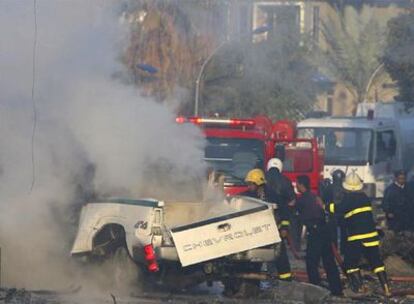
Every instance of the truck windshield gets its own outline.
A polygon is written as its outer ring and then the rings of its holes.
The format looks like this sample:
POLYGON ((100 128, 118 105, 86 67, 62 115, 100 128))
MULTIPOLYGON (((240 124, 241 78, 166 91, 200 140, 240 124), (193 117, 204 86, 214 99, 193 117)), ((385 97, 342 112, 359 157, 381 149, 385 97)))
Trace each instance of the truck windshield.
POLYGON ((345 128, 318 127, 314 128, 298 128, 298 138, 311 138, 316 137, 319 145, 325 149, 325 165, 364 165, 372 162, 372 140, 373 134, 371 130, 359 128, 345 128))
POLYGON ((211 137, 207 137, 207 145, 205 149, 205 159, 211 167, 225 175, 225 183, 235 185, 244 185, 244 179, 248 171, 256 167, 263 168, 264 158, 264 142, 260 140, 252 139, 219 138, 211 137))

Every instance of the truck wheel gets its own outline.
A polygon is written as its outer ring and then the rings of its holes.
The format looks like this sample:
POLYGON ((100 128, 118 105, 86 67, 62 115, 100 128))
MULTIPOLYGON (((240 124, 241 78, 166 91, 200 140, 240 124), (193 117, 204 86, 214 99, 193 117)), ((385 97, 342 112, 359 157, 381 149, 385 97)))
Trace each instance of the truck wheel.
POLYGON ((260 281, 252 280, 230 279, 223 282, 224 286, 224 295, 231 298, 250 298, 257 297, 260 291, 260 281))
MULTIPOLYGON (((260 291, 260 280, 249 280, 237 278, 234 278, 230 275, 231 276, 223 281, 224 287, 224 295, 229 297, 238 298, 248 298, 257 297, 260 291)), ((237 269, 237 272, 233 272, 234 276, 238 273, 259 272, 262 267, 262 263, 249 263, 239 263, 238 265, 234 265, 233 269, 237 269)))
POLYGON ((258 296, 260 291, 260 281, 258 280, 244 280, 242 283, 242 284, 239 291, 235 296, 236 298, 238 295, 238 293, 242 293, 239 295, 242 297, 250 298, 253 298, 258 296))
POLYGON ((165 291, 172 292, 179 292, 196 286, 197 285, 206 281, 206 276, 202 271, 197 270, 190 266, 186 269, 182 270, 182 266, 177 263, 165 263, 160 266, 160 272, 157 277, 158 277, 158 284, 162 286, 161 289, 165 291))
POLYGON ((123 293, 129 293, 132 291, 140 291, 143 289, 143 285, 141 284, 143 277, 142 273, 139 268, 130 257, 126 248, 124 247, 118 247, 114 252, 109 262, 110 265, 108 275, 112 276, 112 281, 114 289, 118 292, 123 293))

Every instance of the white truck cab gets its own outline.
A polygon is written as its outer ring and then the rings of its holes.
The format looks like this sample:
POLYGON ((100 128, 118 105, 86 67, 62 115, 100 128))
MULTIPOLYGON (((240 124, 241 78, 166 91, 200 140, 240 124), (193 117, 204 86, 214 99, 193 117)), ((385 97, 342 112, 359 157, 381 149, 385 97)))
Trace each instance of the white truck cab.
POLYGON ((392 103, 360 104, 356 117, 329 117, 313 119, 306 119, 298 123, 298 138, 309 138, 316 137, 319 143, 325 150, 325 164, 323 172, 325 178, 331 178, 331 173, 337 169, 343 170, 346 174, 354 170, 364 180, 365 190, 370 197, 381 198, 386 187, 392 180, 394 170, 399 169, 411 170, 414 163, 414 113, 405 107, 404 102, 392 103))

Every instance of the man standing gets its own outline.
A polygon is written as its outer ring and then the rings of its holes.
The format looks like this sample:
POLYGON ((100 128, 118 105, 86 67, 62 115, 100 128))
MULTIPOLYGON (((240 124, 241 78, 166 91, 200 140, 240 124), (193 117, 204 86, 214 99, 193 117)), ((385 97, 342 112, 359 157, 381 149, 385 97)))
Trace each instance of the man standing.
POLYGON ((321 196, 326 206, 327 206, 333 201, 336 203, 340 203, 341 200, 343 195, 343 190, 342 185, 343 181, 345 178, 345 173, 341 170, 339 169, 335 169, 331 174, 332 179, 332 183, 327 182, 329 183, 328 184, 323 186, 324 190, 321 196))
MULTIPOLYGON (((286 239, 289 237, 288 234, 291 224, 292 213, 288 205, 294 203, 296 196, 291 181, 287 177, 282 174, 283 164, 281 160, 277 158, 273 158, 268 161, 267 168, 266 177, 266 191, 269 202, 277 203, 278 207, 276 214, 276 218, 280 226, 279 228, 282 239, 286 239)), ((300 239, 300 233, 299 231, 298 236, 300 239)), ((297 235, 293 233, 295 236, 297 235)), ((291 244, 292 246, 295 244, 291 244)))
POLYGON ((382 207, 386 215, 388 225, 389 229, 398 232, 410 229, 411 223, 410 210, 409 193, 406 186, 406 175, 403 170, 399 170, 394 173, 395 178, 394 183, 387 187, 385 191, 384 196, 382 203, 382 207))
POLYGON ((302 195, 297 201, 296 206, 299 212, 300 219, 305 226, 307 231, 306 266, 310 284, 321 285, 321 280, 318 268, 322 258, 323 265, 326 272, 330 290, 332 294, 338 296, 342 295, 342 287, 338 269, 334 259, 334 256, 332 251, 330 233, 329 228, 325 221, 325 215, 322 200, 310 191, 310 181, 307 175, 302 175, 297 178, 297 189, 302 195))
MULTIPOLYGON (((245 181, 248 186, 248 190, 240 195, 243 195, 260 199, 269 202, 275 203, 279 205, 277 201, 270 199, 267 190, 265 177, 263 171, 260 169, 252 169, 246 176, 245 181)), ((279 231, 282 239, 281 246, 281 252, 274 265, 269 265, 270 267, 275 266, 278 274, 278 279, 286 281, 291 281, 292 277, 290 265, 284 240, 285 231, 286 219, 280 220, 279 231)), ((271 271, 274 269, 270 269, 271 271)))
POLYGON ((276 203, 278 207, 275 213, 275 216, 277 220, 280 235, 282 239, 281 250, 280 256, 276 262, 275 265, 277 269, 279 279, 284 280, 291 280, 291 272, 289 260, 288 258, 286 244, 290 226, 290 220, 291 216, 288 204, 295 201, 296 196, 290 180, 282 174, 283 164, 281 160, 277 158, 273 158, 268 161, 266 176, 266 196, 268 202, 276 203))
POLYGON ((362 256, 366 258, 370 264, 374 273, 376 273, 386 296, 390 296, 390 290, 383 262, 380 255, 379 246, 379 237, 374 220, 370 201, 366 194, 362 191, 363 187, 363 183, 359 176, 354 172, 348 175, 343 183, 343 187, 345 191, 341 204, 337 205, 331 204, 329 208, 331 213, 335 214, 344 220, 347 231, 347 243, 345 247, 345 255, 344 262, 347 274, 350 281, 352 290, 356 292, 363 292, 363 282, 359 267, 359 263, 362 256))
MULTIPOLYGON (((414 179, 412 176, 411 178, 406 184, 408 198, 409 206, 408 205, 409 210, 409 214, 410 219, 413 219, 414 219, 414 179)), ((414 221, 412 220, 411 220, 409 224, 409 227, 410 231, 414 231, 414 221)))
MULTIPOLYGON (((238 278, 234 279, 227 279, 223 281, 225 287, 223 292, 225 296, 230 296, 236 298, 241 298, 253 295, 257 295, 260 290, 260 281, 254 280, 245 280, 238 278)), ((245 192, 238 194, 244 196, 265 200, 265 177, 263 171, 260 169, 253 169, 248 172, 245 178, 246 183, 248 188, 245 192)), ((247 272, 256 272, 260 271, 260 267, 258 267, 258 263, 242 263, 237 267, 247 272)))
MULTIPOLYGON (((332 179, 332 183, 326 186, 322 193, 322 197, 325 205, 325 210, 328 210, 328 206, 332 203, 336 204, 340 204, 343 198, 344 190, 342 184, 345 178, 345 173, 339 169, 335 169, 331 175, 332 179)), ((346 240, 346 230, 344 227, 343 221, 334 217, 336 216, 330 216, 328 225, 331 232, 332 240, 333 243, 336 247, 338 243, 338 235, 339 237, 339 241, 341 253, 343 253, 346 240), (339 235, 337 234, 339 229, 339 235)))

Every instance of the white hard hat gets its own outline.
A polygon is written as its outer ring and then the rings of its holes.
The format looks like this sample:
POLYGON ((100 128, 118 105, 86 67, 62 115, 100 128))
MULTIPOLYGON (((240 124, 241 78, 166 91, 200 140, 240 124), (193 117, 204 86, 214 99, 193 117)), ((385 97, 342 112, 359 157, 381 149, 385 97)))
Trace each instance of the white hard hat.
POLYGON ((362 180, 357 173, 353 172, 349 174, 348 174, 342 184, 344 189, 348 190, 349 191, 358 191, 362 190, 363 186, 363 182, 362 180))
POLYGON ((267 164, 267 170, 268 170, 272 168, 276 168, 280 171, 278 172, 282 172, 283 168, 283 162, 278 158, 273 158, 269 160, 267 164))

